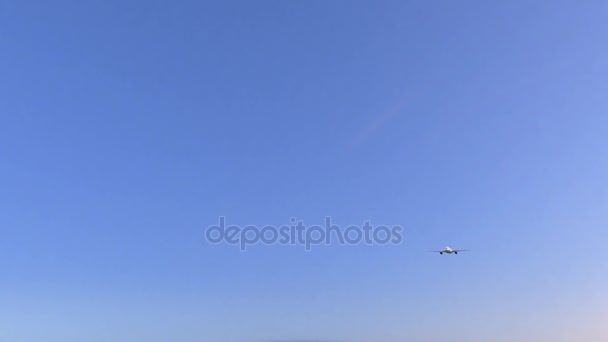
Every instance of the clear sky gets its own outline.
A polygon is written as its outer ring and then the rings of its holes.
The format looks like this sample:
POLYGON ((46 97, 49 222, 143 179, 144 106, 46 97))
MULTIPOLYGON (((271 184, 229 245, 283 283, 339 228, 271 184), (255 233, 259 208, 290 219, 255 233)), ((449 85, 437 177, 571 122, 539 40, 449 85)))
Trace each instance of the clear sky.
POLYGON ((461 341, 608 341, 608 109, 608 4, 604 1, 178 1, 3 1, 0 13, 0 342, 203 341, 256 342, 294 340, 359 342, 438 341, 451 337, 461 341), (286 224, 292 216, 312 225, 331 215, 335 224, 362 224, 364 220, 405 226, 403 244, 396 246, 321 246, 309 252, 294 246, 255 246, 243 253, 233 246, 205 244, 204 231, 222 215, 232 224, 286 224), (465 254, 442 256, 427 252, 447 246, 473 250, 465 254))

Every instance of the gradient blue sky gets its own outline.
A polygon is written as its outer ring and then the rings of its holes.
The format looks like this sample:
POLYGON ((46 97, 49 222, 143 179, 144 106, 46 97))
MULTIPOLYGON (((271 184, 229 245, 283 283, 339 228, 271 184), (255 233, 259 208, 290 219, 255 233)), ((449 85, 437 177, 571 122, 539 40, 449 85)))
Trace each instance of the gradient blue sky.
POLYGON ((347 342, 440 341, 447 337, 463 341, 608 341, 608 228, 608 4, 604 1, 234 1, 209 3, 193 1, 4 1, 0 7, 0 340, 14 342, 65 342, 334 340, 347 342), (232 246, 205 244, 203 231, 223 214, 232 224, 285 224, 294 216, 312 225, 330 214, 337 224, 385 223, 405 226, 405 241, 399 246, 325 246, 307 253, 300 247, 255 246, 245 253, 232 246), (447 245, 474 250, 458 256, 441 256, 427 252, 447 245))

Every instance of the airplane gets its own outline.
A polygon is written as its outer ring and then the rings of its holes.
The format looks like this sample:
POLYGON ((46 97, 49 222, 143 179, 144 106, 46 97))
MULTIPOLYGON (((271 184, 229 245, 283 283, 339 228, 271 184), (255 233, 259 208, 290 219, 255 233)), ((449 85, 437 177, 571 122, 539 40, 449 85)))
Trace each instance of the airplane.
POLYGON ((470 251, 468 250, 455 250, 449 247, 445 247, 445 249, 440 251, 430 251, 433 252, 437 252, 441 254, 445 253, 450 254, 458 254, 458 252, 470 251))

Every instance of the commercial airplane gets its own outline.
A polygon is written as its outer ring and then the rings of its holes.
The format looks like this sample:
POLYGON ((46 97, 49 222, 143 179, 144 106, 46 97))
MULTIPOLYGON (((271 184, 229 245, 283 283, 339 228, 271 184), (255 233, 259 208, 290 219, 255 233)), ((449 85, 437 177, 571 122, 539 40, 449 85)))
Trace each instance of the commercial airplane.
POLYGON ((468 250, 455 250, 449 247, 445 247, 445 249, 440 251, 430 251, 433 252, 437 252, 441 254, 445 253, 450 254, 458 254, 458 252, 470 251, 468 250))

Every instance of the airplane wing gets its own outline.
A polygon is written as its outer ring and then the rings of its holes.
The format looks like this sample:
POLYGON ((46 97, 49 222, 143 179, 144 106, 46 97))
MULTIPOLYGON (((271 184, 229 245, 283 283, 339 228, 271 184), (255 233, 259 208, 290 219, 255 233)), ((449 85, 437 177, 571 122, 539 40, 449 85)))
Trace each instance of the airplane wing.
POLYGON ((446 252, 443 250, 439 251, 428 251, 431 252, 438 252, 436 253, 446 252))
POLYGON ((471 250, 452 250, 456 252, 470 251, 471 250))

